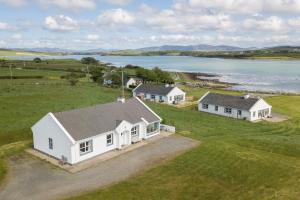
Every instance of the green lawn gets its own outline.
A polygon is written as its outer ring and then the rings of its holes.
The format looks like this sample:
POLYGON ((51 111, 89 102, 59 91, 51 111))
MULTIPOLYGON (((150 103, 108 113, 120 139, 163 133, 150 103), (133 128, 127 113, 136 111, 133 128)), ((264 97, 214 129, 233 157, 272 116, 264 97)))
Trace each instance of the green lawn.
MULTIPOLYGON (((213 200, 217 199, 266 200, 277 199, 284 200, 288 199, 297 200, 300 194, 300 96, 279 96, 266 99, 273 105, 274 111, 290 116, 290 120, 284 123, 274 124, 263 122, 254 124, 249 122, 221 117, 198 112, 195 107, 180 109, 174 107, 152 103, 147 103, 165 119, 166 123, 175 125, 179 134, 202 141, 201 145, 169 162, 120 183, 82 195, 73 199, 194 199, 213 200)), ((80 82, 78 86, 72 87, 64 80, 35 79, 23 80, 14 80, 12 88, 9 80, 0 80, 0 179, 4 177, 6 170, 5 158, 20 151, 31 144, 31 134, 30 127, 39 119, 48 112, 54 112, 114 101, 120 94, 120 90, 101 87, 95 84, 80 82)), ((205 93, 208 89, 189 89, 187 94, 199 97, 205 93)))

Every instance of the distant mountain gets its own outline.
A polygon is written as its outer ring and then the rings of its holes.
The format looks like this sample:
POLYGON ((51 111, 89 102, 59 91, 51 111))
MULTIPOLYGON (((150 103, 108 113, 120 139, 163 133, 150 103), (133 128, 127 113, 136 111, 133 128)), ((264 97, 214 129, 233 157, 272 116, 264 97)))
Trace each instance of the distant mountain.
POLYGON ((165 45, 161 46, 149 47, 137 49, 135 50, 144 51, 240 51, 249 50, 247 47, 247 49, 234 46, 220 45, 216 46, 212 45, 201 44, 199 45, 185 45, 187 46, 181 45, 165 45))
POLYGON ((10 50, 20 51, 33 52, 49 53, 71 53, 76 51, 68 49, 53 48, 49 48, 45 47, 46 48, 14 48, 10 50))
POLYGON ((296 52, 300 52, 300 46, 273 46, 275 47, 270 47, 264 48, 261 50, 276 51, 283 51, 296 52))

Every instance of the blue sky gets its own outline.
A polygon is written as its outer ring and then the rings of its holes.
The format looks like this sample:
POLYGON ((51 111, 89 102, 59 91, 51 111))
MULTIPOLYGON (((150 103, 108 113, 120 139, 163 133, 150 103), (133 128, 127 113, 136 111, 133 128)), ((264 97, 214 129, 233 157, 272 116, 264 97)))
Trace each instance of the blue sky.
POLYGON ((135 48, 168 44, 185 45, 196 44, 227 45, 234 45, 244 47, 256 47, 280 45, 300 45, 300 0, 163 0, 89 0, 0 0, 0 47, 5 48, 44 47, 74 49, 93 49, 97 48, 122 49, 135 48))

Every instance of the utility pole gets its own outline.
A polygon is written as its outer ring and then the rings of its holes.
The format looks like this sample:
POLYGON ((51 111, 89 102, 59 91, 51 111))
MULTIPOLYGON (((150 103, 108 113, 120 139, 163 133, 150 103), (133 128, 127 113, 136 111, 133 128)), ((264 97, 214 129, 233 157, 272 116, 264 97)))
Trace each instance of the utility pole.
POLYGON ((124 78, 123 69, 121 66, 122 74, 122 82, 121 80, 122 84, 122 97, 125 98, 124 91, 124 78))
POLYGON ((11 86, 12 88, 13 83, 13 79, 12 68, 11 63, 9 66, 10 74, 11 86))

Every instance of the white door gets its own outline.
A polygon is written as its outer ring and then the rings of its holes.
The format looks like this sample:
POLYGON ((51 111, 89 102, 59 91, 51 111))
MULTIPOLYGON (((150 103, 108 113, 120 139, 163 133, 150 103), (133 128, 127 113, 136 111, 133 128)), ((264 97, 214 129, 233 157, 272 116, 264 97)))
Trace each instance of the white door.
POLYGON ((121 146, 128 145, 129 144, 128 139, 129 141, 129 131, 124 131, 121 133, 120 142, 121 146))

